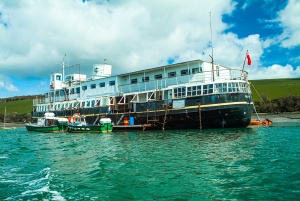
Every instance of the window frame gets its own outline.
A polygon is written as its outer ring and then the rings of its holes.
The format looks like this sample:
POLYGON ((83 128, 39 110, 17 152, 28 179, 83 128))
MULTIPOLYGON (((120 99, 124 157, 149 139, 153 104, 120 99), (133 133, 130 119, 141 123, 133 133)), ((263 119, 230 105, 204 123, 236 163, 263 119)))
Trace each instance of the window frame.
POLYGON ((182 76, 189 75, 190 74, 189 69, 184 69, 180 71, 180 75, 182 76))
POLYGON ((131 84, 137 84, 138 83, 138 79, 137 78, 133 78, 132 80, 131 78, 131 84))
POLYGON ((96 84, 95 83, 90 85, 90 89, 95 89, 96 88, 96 84))
POLYGON ((171 78, 176 77, 176 71, 172 71, 174 72, 168 72, 168 78, 171 78))
POLYGON ((146 76, 142 78, 142 82, 149 82, 149 76, 146 76))
POLYGON ((105 87, 105 82, 101 82, 100 84, 99 82, 99 87, 101 88, 105 87))
POLYGON ((115 80, 111 80, 110 82, 109 80, 109 86, 115 86, 115 80))
POLYGON ((81 87, 83 91, 87 90, 87 85, 84 85, 81 87))
POLYGON ((162 74, 158 74, 154 76, 154 79, 157 80, 161 80, 162 78, 162 74))

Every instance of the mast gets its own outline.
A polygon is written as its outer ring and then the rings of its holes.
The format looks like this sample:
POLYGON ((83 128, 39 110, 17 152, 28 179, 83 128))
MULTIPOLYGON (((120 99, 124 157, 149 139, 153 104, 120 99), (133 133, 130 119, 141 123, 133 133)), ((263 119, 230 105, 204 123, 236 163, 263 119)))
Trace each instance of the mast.
POLYGON ((4 120, 4 127, 5 129, 6 116, 6 105, 5 107, 4 120))
POLYGON ((65 70, 64 64, 64 60, 66 56, 66 53, 63 58, 62 69, 62 82, 66 81, 65 80, 65 75, 63 74, 65 74, 64 70, 65 70))
POLYGON ((79 112, 80 110, 82 102, 81 104, 82 91, 80 90, 82 90, 81 83, 81 76, 80 72, 81 74, 80 69, 80 64, 78 64, 79 70, 79 88, 80 86, 79 93, 79 98, 80 102, 79 105, 79 112))
POLYGON ((208 56, 210 56, 212 60, 212 80, 214 83, 215 78, 214 80, 214 66, 213 51, 213 47, 212 32, 211 17, 211 12, 209 12, 210 16, 210 27, 211 41, 211 48, 212 54, 208 56))

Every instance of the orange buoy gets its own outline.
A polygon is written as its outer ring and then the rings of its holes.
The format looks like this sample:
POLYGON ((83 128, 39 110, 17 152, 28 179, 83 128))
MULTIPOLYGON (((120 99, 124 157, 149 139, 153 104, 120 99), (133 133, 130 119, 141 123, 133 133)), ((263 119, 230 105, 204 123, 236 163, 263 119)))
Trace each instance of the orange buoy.
POLYGON ((263 125, 262 121, 258 120, 251 120, 250 125, 255 126, 259 126, 263 125))
POLYGON ((272 121, 268 119, 263 120, 262 121, 260 120, 251 120, 250 125, 253 126, 260 126, 267 125, 268 126, 272 124, 272 121))
POLYGON ((272 123, 272 121, 268 119, 266 119, 262 121, 263 123, 263 124, 267 125, 271 125, 272 123))
POLYGON ((124 126, 128 126, 129 124, 128 117, 124 117, 124 126))

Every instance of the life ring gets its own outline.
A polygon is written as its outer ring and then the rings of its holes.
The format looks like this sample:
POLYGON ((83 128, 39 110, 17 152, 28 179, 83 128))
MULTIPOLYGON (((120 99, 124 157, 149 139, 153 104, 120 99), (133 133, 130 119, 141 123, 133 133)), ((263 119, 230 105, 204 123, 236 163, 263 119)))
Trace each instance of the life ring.
POLYGON ((73 122, 76 122, 77 120, 80 116, 80 114, 78 113, 74 113, 73 118, 73 122))

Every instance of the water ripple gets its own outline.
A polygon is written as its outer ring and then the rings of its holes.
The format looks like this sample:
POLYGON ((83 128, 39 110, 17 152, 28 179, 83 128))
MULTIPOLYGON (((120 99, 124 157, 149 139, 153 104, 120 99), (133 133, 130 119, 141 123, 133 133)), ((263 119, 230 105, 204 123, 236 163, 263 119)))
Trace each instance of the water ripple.
POLYGON ((291 126, 278 124, 271 127, 258 127, 239 129, 196 130, 155 132, 125 132, 106 134, 57 134, 29 133, 24 129, 16 129, 15 133, 0 133, 2 141, 0 153, 0 200, 121 200, 267 200, 292 200, 300 197, 300 145, 299 125, 293 122, 291 126))

